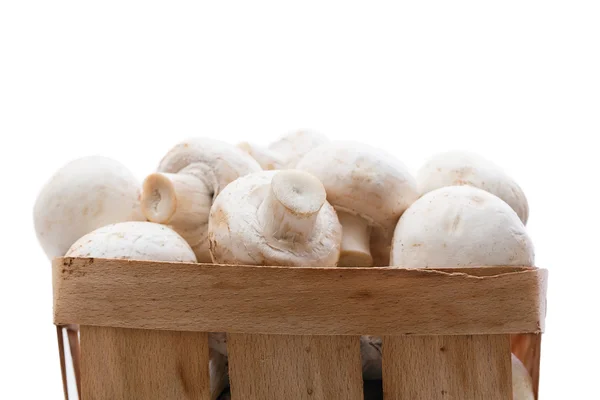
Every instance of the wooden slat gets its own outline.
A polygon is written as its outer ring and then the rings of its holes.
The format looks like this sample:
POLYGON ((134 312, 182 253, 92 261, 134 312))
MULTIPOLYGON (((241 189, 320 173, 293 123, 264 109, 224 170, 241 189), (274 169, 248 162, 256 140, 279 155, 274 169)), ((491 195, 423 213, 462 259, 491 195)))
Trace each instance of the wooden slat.
POLYGON ((208 338, 207 333, 140 330, 85 326, 81 326, 81 351, 82 399, 87 400, 139 400, 209 400, 209 370, 208 338))
POLYGON ((58 344, 59 356, 61 371, 62 380, 64 396, 65 400, 69 400, 69 396, 67 383, 66 360, 64 346, 64 332, 62 326, 56 326, 58 344))
POLYGON ((55 323, 73 323, 117 327, 214 332, 333 335, 466 334, 542 332, 545 312, 546 270, 510 267, 468 268, 448 272, 432 270, 385 268, 311 268, 263 267, 66 258, 54 262, 54 301, 55 323))
POLYGON ((383 374, 384 396, 385 400, 400 399, 446 400, 450 399, 471 400, 491 399, 498 400, 512 400, 512 388, 510 346, 510 335, 467 335, 465 336, 406 336, 384 337, 382 346, 383 354, 383 374))
POLYGON ((538 398, 540 367, 541 345, 542 334, 530 334, 519 334, 511 336, 511 350, 514 355, 518 357, 528 371, 532 379, 533 386, 536 399, 538 398))
POLYGON ((332 399, 361 400, 363 395, 359 337, 351 336, 307 336, 231 334, 228 338, 229 366, 232 400, 281 400, 285 399, 304 400, 328 400, 332 399))
POLYGON ((78 326, 69 325, 65 327, 69 344, 71 363, 75 380, 78 397, 81 397, 81 384, 80 361, 80 349, 79 330, 78 326))

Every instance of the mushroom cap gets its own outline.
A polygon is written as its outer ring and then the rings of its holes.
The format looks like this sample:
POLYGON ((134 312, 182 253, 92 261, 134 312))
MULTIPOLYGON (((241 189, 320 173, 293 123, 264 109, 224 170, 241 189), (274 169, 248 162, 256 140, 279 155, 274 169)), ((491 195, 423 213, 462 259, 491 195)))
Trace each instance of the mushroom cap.
POLYGON ((295 168, 309 172, 321 180, 327 192, 327 200, 337 209, 361 216, 371 224, 386 228, 391 230, 404 211, 418 198, 416 182, 404 164, 384 151, 362 144, 346 141, 338 141, 322 145, 311 151, 302 158, 295 168))
POLYGON ((160 162, 157 171, 167 173, 177 173, 192 164, 203 166, 199 169, 195 168, 189 171, 202 179, 213 188, 215 195, 231 182, 241 176, 262 170, 259 164, 249 154, 237 147, 221 141, 205 138, 191 138, 178 144, 169 151, 160 162))
POLYGON ((34 222, 37 238, 48 258, 62 257, 72 244, 83 235, 100 227, 116 222, 145 220, 140 208, 139 200, 140 192, 140 183, 124 165, 109 158, 97 156, 89 156, 71 161, 56 172, 44 186, 37 197, 34 209, 34 222))
POLYGON ((307 241, 297 242, 266 237, 262 234, 264 228, 259 221, 257 210, 267 196, 274 176, 282 171, 263 171, 244 176, 229 184, 215 199, 209 217, 209 238, 211 254, 214 262, 221 263, 256 265, 308 266, 335 266, 339 258, 341 238, 341 228, 334 209, 329 203, 325 202, 318 212, 314 228, 307 241))
POLYGON ((209 343, 209 347, 215 350, 219 353, 226 356, 228 355, 227 348, 227 333, 223 332, 211 332, 208 336, 209 343))
MULTIPOLYGON (((212 348, 209 347, 209 370, 210 382, 209 386, 210 388, 211 398, 219 400, 223 398, 220 395, 229 384, 228 369, 227 357, 212 348)), ((210 341, 210 336, 215 334, 209 334, 209 339, 210 341)))
POLYGON ((311 150, 330 141, 327 137, 317 132, 310 130, 300 130, 288 133, 269 145, 268 149, 271 153, 276 154, 280 164, 280 169, 291 168, 295 168, 299 161, 311 150))
POLYGON ((513 354, 511 354, 512 368, 512 380, 513 400, 535 400, 533 385, 532 380, 526 368, 518 358, 513 354))
POLYGON ((196 258, 189 244, 173 230, 164 225, 148 222, 124 222, 105 226, 95 230, 83 236, 73 244, 66 254, 67 257, 84 257, 118 259, 139 260, 149 260, 171 262, 196 262, 196 258))
POLYGON ((278 154, 267 148, 256 145, 252 143, 246 142, 242 142, 237 145, 238 149, 239 148, 250 155, 250 156, 256 160, 263 170, 275 170, 284 168, 284 162, 278 154))
POLYGON ((495 195, 509 204, 518 215, 522 222, 526 225, 529 212, 528 203, 524 193, 517 183, 510 177, 497 165, 475 153, 463 151, 448 151, 434 156, 421 167, 417 174, 418 191, 422 195, 436 189, 447 186, 469 185, 482 189, 495 195))
POLYGON ((512 208, 502 200, 486 191, 469 186, 451 186, 438 189, 426 194, 410 206, 399 220, 394 233, 391 255, 391 265, 409 268, 483 266, 501 266, 505 265, 534 266, 534 249, 525 227, 512 208))

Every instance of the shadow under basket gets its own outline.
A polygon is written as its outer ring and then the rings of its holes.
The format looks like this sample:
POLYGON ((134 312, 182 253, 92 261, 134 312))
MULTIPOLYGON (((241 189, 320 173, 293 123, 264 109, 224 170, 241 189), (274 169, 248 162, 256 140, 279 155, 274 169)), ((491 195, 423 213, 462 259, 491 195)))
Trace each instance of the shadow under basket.
POLYGON ((382 378, 384 399, 413 399, 512 400, 511 351, 520 358, 532 377, 536 397, 539 377, 540 347, 546 309, 547 270, 525 267, 436 268, 432 269, 372 268, 306 268, 241 266, 75 258, 57 258, 53 263, 54 321, 58 328, 65 397, 67 396, 62 334, 67 331, 78 390, 82 400, 99 399, 153 400, 210 399, 208 332, 227 332, 231 398, 235 400, 344 399, 363 399, 363 380, 359 339, 362 334, 382 337, 382 378))

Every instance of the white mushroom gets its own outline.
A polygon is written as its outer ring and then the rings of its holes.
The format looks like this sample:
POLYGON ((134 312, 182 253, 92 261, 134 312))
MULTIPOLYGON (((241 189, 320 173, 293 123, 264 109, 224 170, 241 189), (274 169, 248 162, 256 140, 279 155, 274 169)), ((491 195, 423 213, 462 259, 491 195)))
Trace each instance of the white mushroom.
POLYGON ((403 215, 400 219, 394 233, 391 255, 391 264, 398 267, 415 268, 441 267, 490 266, 534 266, 534 248, 523 224, 513 209, 506 203, 488 192, 469 186, 451 186, 435 190, 426 194, 414 203, 403 215))
POLYGON ((450 151, 435 155, 421 167, 417 174, 418 189, 421 195, 442 187, 449 186, 470 185, 492 193, 509 204, 518 215, 522 222, 526 225, 529 212, 527 200, 524 193, 517 183, 498 166, 490 161, 476 154, 463 151, 450 151))
POLYGON ((535 400, 535 398, 532 380, 526 368, 516 356, 512 353, 511 357, 512 363, 512 378, 513 400, 535 400))
POLYGON ((67 252, 65 256, 70 257, 83 257, 136 260, 147 260, 171 262, 196 262, 196 258, 188 243, 174 231, 166 226, 149 222, 124 222, 110 225, 99 228, 85 235, 75 242, 67 252))
MULTIPOLYGON (((411 175, 405 165, 385 152, 366 145, 350 142, 333 142, 312 150, 298 163, 297 168, 312 173, 322 181, 327 191, 327 199, 335 208, 343 228, 343 236, 339 266, 377 266, 388 265, 392 234, 395 225, 401 215, 418 197, 415 180, 411 175)), ((364 335, 361 339, 361 352, 363 367, 363 375, 365 379, 381 379, 381 338, 364 335)))
POLYGON ((303 171, 291 170, 256 172, 238 179, 226 187, 217 197, 211 209, 209 223, 210 249, 213 261, 217 263, 319 267, 335 266, 338 262, 342 232, 335 211, 327 201, 324 187, 317 178, 303 171))
POLYGON ((329 141, 325 136, 315 132, 302 130, 289 133, 285 135, 265 148, 248 142, 242 142, 237 146, 255 158, 264 170, 287 169, 294 168, 301 158, 311 150, 329 141))
MULTIPOLYGON (((125 222, 110 225, 97 229, 76 241, 66 254, 67 257, 101 258, 135 260, 144 260, 170 262, 196 262, 195 254, 187 242, 178 234, 167 226, 148 222, 125 222)), ((216 350, 211 348, 209 365, 211 398, 215 399, 227 384, 227 369, 226 358, 216 350)))
MULTIPOLYGON (((209 360, 210 384, 211 399, 222 399, 221 395, 229 384, 228 365, 227 357, 223 354, 210 347, 209 352, 209 360)), ((209 334, 209 347, 210 345, 210 336, 213 334, 209 334)))
POLYGON ((248 142, 242 142, 237 145, 237 147, 248 154, 254 159, 256 160, 263 170, 276 170, 283 169, 285 164, 282 156, 269 149, 268 147, 264 147, 248 142))
POLYGON ((318 147, 310 152, 298 163, 297 168, 309 172, 321 180, 327 192, 327 199, 335 208, 343 228, 343 238, 339 266, 379 266, 387 264, 392 232, 396 223, 406 208, 418 198, 415 179, 411 176, 404 164, 383 151, 361 144, 350 142, 332 142, 318 147), (374 260, 372 252, 374 247, 378 247, 377 254, 384 254, 385 260, 374 260), (377 237, 377 242, 373 243, 372 237, 377 237))
MULTIPOLYGON (((227 186, 216 198, 211 209, 209 221, 209 233, 210 249, 213 262, 224 264, 269 265, 316 267, 331 267, 336 265, 339 258, 342 231, 334 209, 327 201, 324 187, 317 178, 303 171, 291 170, 257 172, 240 178, 227 186)), ((227 354, 225 333, 213 333, 209 338, 211 346, 223 354, 227 354)))
POLYGON ((48 258, 62 257, 72 244, 83 235, 108 224, 126 221, 138 221, 145 220, 139 206, 140 183, 125 166, 115 160, 98 156, 79 158, 70 162, 57 171, 44 186, 38 196, 34 208, 34 223, 37 237, 48 258))
POLYGON ((236 147, 220 141, 202 138, 184 141, 173 148, 161 161, 157 172, 148 176, 144 182, 142 196, 142 209, 149 221, 169 225, 190 243, 199 262, 211 262, 207 239, 208 219, 209 211, 214 199, 226 185, 241 176, 262 170, 259 165, 251 156, 236 147))
MULTIPOLYGON (((438 189, 426 194, 410 206, 400 218, 394 234, 391 255, 391 265, 410 268, 515 265, 519 266, 532 266, 534 262, 534 251, 532 243, 526 232, 525 227, 512 208, 497 197, 483 190, 468 186, 452 186, 438 189)), ((381 340, 376 337, 362 337, 361 342, 361 351, 363 359, 363 372, 366 379, 381 379, 381 340)))

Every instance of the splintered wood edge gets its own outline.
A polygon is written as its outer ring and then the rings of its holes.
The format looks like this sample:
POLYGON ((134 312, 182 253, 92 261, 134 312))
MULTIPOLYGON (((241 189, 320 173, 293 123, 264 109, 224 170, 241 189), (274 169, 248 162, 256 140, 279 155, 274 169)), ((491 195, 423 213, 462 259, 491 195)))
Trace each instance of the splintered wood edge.
POLYGON ((547 270, 528 267, 489 267, 444 269, 362 268, 309 268, 246 266, 75 258, 58 258, 53 261, 54 324, 76 323, 86 325, 149 329, 209 332, 327 335, 437 335, 540 333, 544 328, 547 270))
POLYGON ((64 349, 64 334, 63 327, 59 325, 56 326, 58 344, 60 365, 61 369, 62 382, 63 386, 63 391, 65 400, 69 400, 69 396, 67 382, 66 361, 66 357, 64 349))

